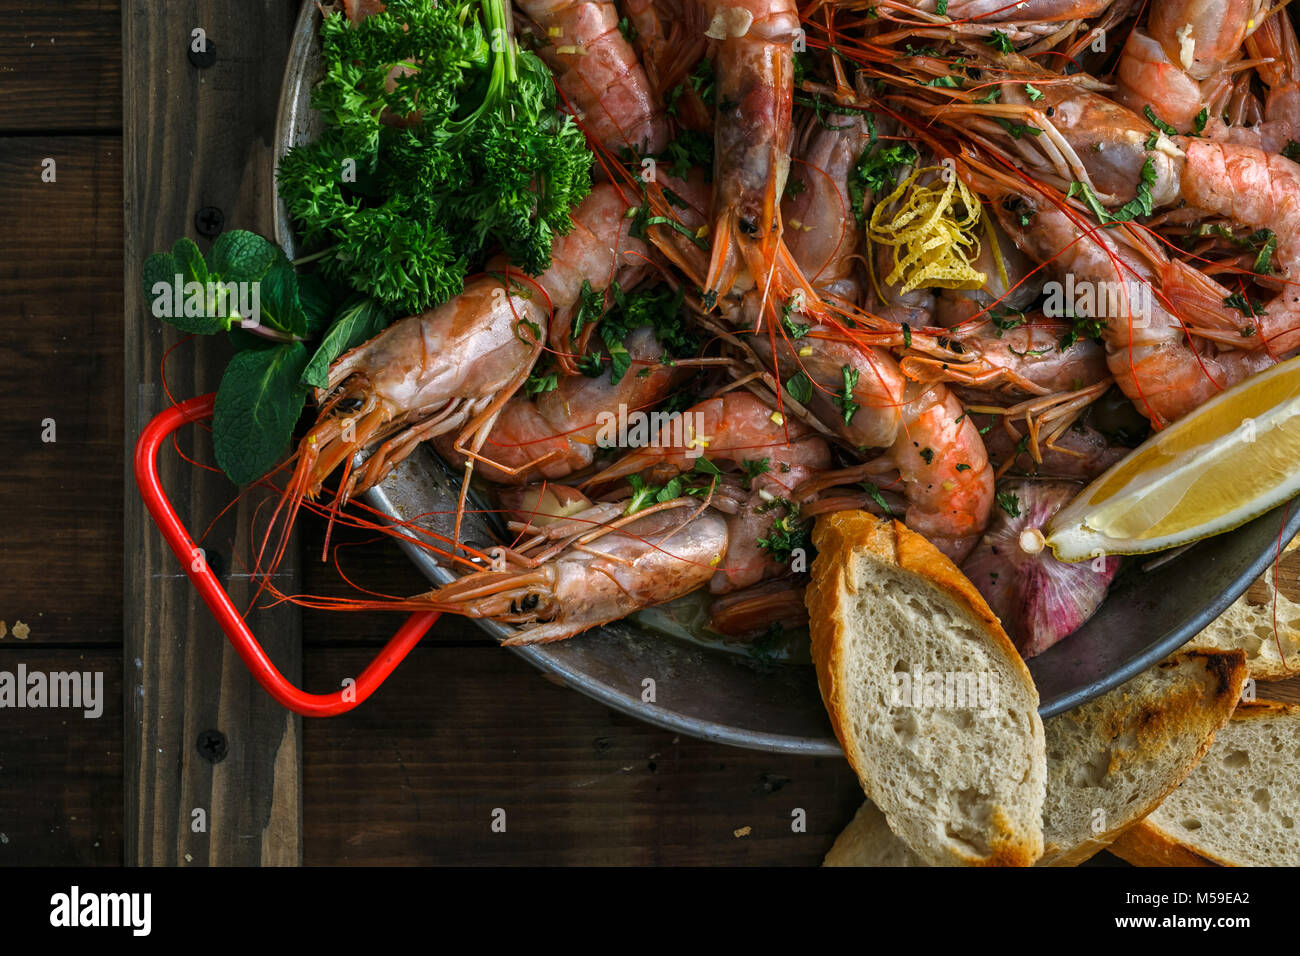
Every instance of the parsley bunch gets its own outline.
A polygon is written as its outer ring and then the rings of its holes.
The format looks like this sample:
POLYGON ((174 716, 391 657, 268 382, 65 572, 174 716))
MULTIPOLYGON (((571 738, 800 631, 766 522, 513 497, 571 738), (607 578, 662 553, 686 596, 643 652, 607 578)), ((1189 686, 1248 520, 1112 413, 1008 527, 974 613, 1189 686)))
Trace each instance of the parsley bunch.
POLYGON ((430 5, 426 0, 391 0, 384 11, 352 27, 341 14, 326 16, 321 29, 323 74, 311 98, 325 125, 316 141, 296 147, 281 160, 278 189, 306 244, 325 247, 318 266, 324 274, 403 312, 416 312, 458 294, 468 271, 479 266, 488 251, 500 247, 518 267, 534 275, 549 267, 553 237, 571 229, 570 209, 589 193, 591 156, 580 128, 555 109, 555 91, 549 70, 533 53, 522 51, 511 35, 505 0, 471 0, 430 5))

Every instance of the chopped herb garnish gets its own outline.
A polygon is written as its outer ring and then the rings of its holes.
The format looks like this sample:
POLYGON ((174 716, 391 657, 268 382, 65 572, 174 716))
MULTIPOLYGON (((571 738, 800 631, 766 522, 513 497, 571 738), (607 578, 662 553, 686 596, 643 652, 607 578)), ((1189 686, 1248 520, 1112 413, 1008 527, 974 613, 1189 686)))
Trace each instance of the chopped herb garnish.
POLYGON ((1067 198, 1079 196, 1102 225, 1110 225, 1130 221, 1140 215, 1151 215, 1154 207, 1150 188, 1155 182, 1157 178, 1154 161, 1149 157, 1145 161, 1135 198, 1127 202, 1112 214, 1106 210, 1090 187, 1083 183, 1076 181, 1071 184, 1067 192, 1067 198))
POLYGON ((793 296, 783 305, 781 319, 783 326, 792 339, 800 339, 810 331, 811 325, 795 323, 791 317, 795 307, 795 300, 793 296))
POLYGON ((770 470, 770 459, 766 457, 758 460, 745 460, 740 462, 743 471, 742 486, 747 490, 751 490, 753 480, 759 476, 766 473, 770 470))
POLYGON ((1223 299, 1223 305, 1237 310, 1248 317, 1266 316, 1268 314, 1261 303, 1247 298, 1244 293, 1237 292, 1223 299))
POLYGON ((811 399, 813 392, 813 386, 810 379, 803 371, 796 373, 787 380, 785 386, 791 397, 801 404, 806 404, 811 399))
POLYGON ((758 509, 762 513, 778 507, 784 508, 786 513, 773 521, 767 536, 756 539, 759 547, 775 561, 784 564, 789 562, 794 551, 798 549, 806 549, 809 542, 809 522, 799 518, 800 506, 784 498, 778 497, 758 509))
POLYGON ((1043 131, 1039 128, 1024 124, 1013 123, 1012 121, 999 117, 993 119, 1011 135, 1013 139, 1019 139, 1026 133, 1036 136, 1041 135, 1043 131))
POLYGON ((886 515, 892 516, 893 513, 883 496, 877 485, 867 480, 863 480, 860 485, 873 500, 878 505, 879 505, 886 515))
POLYGON ((1175 136, 1179 134, 1173 126, 1162 120, 1156 115, 1151 105, 1149 104, 1144 107, 1143 112, 1150 123, 1162 132, 1170 136, 1175 136))
POLYGON ((878 196, 893 188, 898 171, 912 166, 919 157, 917 150, 907 143, 896 143, 888 146, 876 145, 863 151, 849 177, 848 185, 849 197, 859 228, 865 227, 866 218, 865 199, 869 190, 878 196))
POLYGON ((931 448, 927 447, 928 448, 921 449, 919 453, 921 457, 927 465, 933 464, 934 452, 931 448))
POLYGON ((576 341, 584 327, 589 323, 593 323, 599 320, 604 311, 604 297, 603 293, 593 291, 589 281, 584 279, 581 288, 578 308, 573 320, 570 335, 571 341, 576 341))
POLYGON ((552 373, 547 375, 535 374, 530 376, 525 383, 525 391, 527 395, 532 396, 552 391, 558 388, 558 373, 552 373))
POLYGON ((999 52, 1005 54, 1010 54, 1015 52, 1015 48, 1008 34, 998 30, 994 30, 990 36, 984 42, 989 45, 999 52))
POLYGON ((998 492, 995 497, 997 505, 1011 517, 1016 518, 1021 516, 1019 497, 1013 492, 998 492))
POLYGON ((846 364, 842 366, 843 384, 842 394, 834 399, 835 403, 841 408, 845 424, 850 424, 855 413, 861 406, 853 400, 853 391, 859 379, 859 370, 846 364))

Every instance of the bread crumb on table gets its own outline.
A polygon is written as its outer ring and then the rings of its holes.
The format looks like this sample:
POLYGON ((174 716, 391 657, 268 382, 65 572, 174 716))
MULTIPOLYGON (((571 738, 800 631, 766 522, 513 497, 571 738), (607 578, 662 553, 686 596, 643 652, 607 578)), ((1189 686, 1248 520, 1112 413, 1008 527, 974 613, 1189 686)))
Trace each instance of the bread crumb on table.
POLYGON ((749 826, 744 826, 733 831, 733 835, 738 838, 749 836, 753 828, 749 826))

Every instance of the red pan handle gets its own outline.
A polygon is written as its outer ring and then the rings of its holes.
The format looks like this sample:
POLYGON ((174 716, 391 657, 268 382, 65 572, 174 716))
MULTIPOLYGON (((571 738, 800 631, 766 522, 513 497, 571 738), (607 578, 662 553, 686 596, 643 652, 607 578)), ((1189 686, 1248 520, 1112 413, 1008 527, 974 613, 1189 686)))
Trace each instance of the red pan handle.
POLYGON ((212 415, 215 394, 196 397, 160 412, 143 430, 135 446, 134 469, 138 488, 148 511, 183 568, 238 654, 263 688, 284 707, 302 716, 323 717, 346 713, 368 698, 404 659, 439 617, 438 612, 413 612, 357 678, 354 686, 327 694, 310 694, 299 689, 280 673, 247 626, 217 578, 205 562, 193 562, 197 546, 177 516, 160 483, 156 459, 160 445, 181 426, 206 419, 212 415))

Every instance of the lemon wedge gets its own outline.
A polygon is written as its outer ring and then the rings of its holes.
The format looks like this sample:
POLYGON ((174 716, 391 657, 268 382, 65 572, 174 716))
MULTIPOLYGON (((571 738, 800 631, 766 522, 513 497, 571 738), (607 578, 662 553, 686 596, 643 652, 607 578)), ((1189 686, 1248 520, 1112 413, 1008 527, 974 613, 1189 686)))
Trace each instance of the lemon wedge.
POLYGON ((1048 523, 1046 543, 1061 561, 1078 561, 1110 554, 1137 554, 1167 549, 1233 529, 1300 493, 1300 356, 1277 365, 1234 386, 1155 435, 1089 485, 1048 523))

